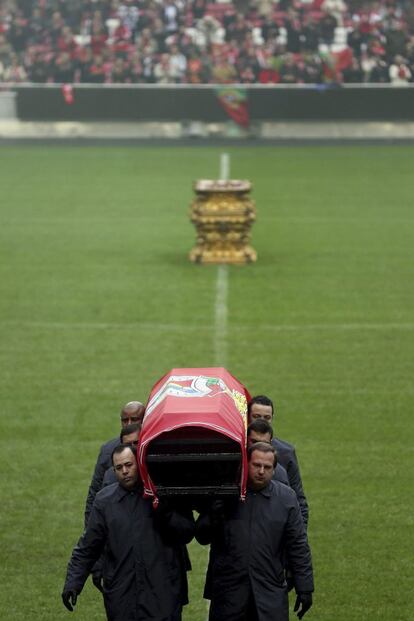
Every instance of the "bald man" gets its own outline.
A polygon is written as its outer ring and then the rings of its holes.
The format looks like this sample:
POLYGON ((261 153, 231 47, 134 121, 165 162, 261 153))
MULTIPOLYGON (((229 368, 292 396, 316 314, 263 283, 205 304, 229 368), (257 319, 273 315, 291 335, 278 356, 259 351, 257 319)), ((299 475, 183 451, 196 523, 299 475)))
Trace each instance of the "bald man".
MULTIPOLYGON (((94 472, 87 496, 85 510, 85 527, 86 527, 95 497, 102 487, 105 472, 112 467, 111 457, 113 449, 120 443, 119 436, 102 445, 96 463, 94 472)), ((122 409, 120 414, 121 428, 134 423, 142 423, 145 411, 145 407, 140 401, 130 401, 122 409)))

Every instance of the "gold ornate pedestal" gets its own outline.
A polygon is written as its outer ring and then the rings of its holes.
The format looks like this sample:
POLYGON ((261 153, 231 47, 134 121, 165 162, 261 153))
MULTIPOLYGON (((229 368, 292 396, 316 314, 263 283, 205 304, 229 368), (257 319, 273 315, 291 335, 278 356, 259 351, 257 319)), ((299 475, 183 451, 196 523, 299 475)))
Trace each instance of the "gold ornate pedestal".
POLYGON ((250 239, 250 230, 256 216, 255 204, 249 197, 252 185, 248 180, 199 180, 195 182, 194 189, 196 196, 191 206, 190 217, 197 231, 197 244, 190 252, 189 259, 194 262, 210 264, 243 264, 256 261, 257 257, 256 251, 249 245, 250 239))

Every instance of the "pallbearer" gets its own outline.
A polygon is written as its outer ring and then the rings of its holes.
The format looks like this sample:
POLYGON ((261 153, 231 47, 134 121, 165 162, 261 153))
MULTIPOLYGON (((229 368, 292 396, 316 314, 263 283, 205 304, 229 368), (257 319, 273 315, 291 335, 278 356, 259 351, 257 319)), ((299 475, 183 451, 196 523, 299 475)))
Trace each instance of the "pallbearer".
POLYGON ((311 556, 304 525, 295 492, 284 484, 272 480, 276 459, 275 449, 270 444, 258 442, 248 450, 248 471, 247 494, 245 502, 213 500, 209 510, 198 518, 196 526, 196 538, 202 544, 211 543, 210 559, 205 588, 205 597, 211 600, 209 621, 287 621, 289 616, 288 605, 288 590, 284 573, 285 554, 290 567, 297 596, 295 609, 300 619, 312 605, 313 579, 311 556))
POLYGON ((178 511, 161 504, 155 512, 151 501, 143 498, 135 454, 132 446, 119 445, 113 450, 112 460, 118 482, 104 488, 97 494, 85 532, 74 549, 69 564, 62 599, 66 608, 72 611, 92 567, 104 552, 103 593, 108 621, 180 621, 182 607, 187 601, 187 588, 185 560, 182 547, 192 539, 194 531, 194 520, 191 512, 178 511))

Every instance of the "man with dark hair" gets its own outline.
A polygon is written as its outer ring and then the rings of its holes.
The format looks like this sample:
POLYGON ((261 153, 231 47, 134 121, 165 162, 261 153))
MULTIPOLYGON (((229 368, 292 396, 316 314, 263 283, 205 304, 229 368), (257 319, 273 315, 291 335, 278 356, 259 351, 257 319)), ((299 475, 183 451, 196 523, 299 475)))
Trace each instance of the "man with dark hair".
MULTIPOLYGON (((94 472, 88 492, 86 501, 84 522, 86 527, 95 497, 102 487, 105 472, 112 466, 111 457, 112 451, 119 443, 119 436, 102 445, 96 463, 94 472)), ((143 418, 145 411, 145 407, 140 401, 130 401, 122 409, 120 414, 121 424, 122 428, 133 423, 142 423, 143 418)))
POLYGON ((196 538, 202 545, 211 543, 209 566, 206 580, 205 597, 211 599, 209 621, 287 621, 289 616, 288 605, 288 593, 284 569, 286 557, 292 572, 293 581, 297 596, 294 609, 300 620, 312 604, 313 580, 311 557, 305 528, 296 496, 292 488, 272 479, 277 453, 271 444, 259 442, 248 448, 248 474, 246 502, 228 502, 220 507, 221 515, 214 515, 214 501, 210 510, 200 515, 196 525, 196 538))
MULTIPOLYGON (((270 424, 264 419, 259 418, 252 421, 247 428, 247 447, 248 449, 256 443, 259 442, 271 443, 273 436, 273 430, 270 424)), ((276 463, 273 478, 289 486, 290 486, 289 479, 286 470, 280 463, 276 463)))
MULTIPOLYGON (((141 423, 132 423, 122 428, 118 442, 119 443, 132 446, 135 451, 138 444, 141 427, 141 423)), ((115 471, 113 467, 109 467, 106 471, 103 478, 102 484, 102 488, 113 483, 117 481, 115 471)))
POLYGON ((258 418, 262 418, 271 424, 273 420, 274 411, 274 407, 273 402, 270 398, 264 395, 258 395, 250 399, 248 403, 248 414, 249 422, 258 418), (258 413, 251 414, 253 413, 251 411, 254 404, 261 406, 266 406, 266 408, 270 407, 272 411, 258 409, 258 413))
MULTIPOLYGON (((287 442, 276 437, 272 438, 272 444, 276 449, 278 457, 278 461, 286 470, 290 486, 296 493, 305 525, 306 526, 308 522, 309 512, 308 504, 304 492, 297 458, 294 446, 287 442)), ((274 408, 272 400, 263 395, 252 397, 248 405, 248 421, 250 423, 257 419, 261 418, 272 424, 274 413, 274 408)))
POLYGON ((143 498, 135 453, 131 445, 119 445, 112 450, 113 465, 118 482, 102 489, 96 496, 86 529, 73 551, 68 567, 62 598, 63 603, 68 610, 72 611, 93 565, 104 551, 104 575, 103 594, 108 621, 136 621, 150 618, 156 621, 178 621, 181 617, 182 606, 187 603, 187 582, 183 554, 183 546, 192 540, 194 532, 194 520, 191 512, 177 511, 161 504, 154 510, 150 499, 143 498))
MULTIPOLYGON (((122 428, 118 442, 124 445, 131 446, 135 453, 138 442, 140 430, 141 430, 141 423, 131 423, 122 428)), ((94 566, 91 571, 93 584, 99 591, 103 592, 103 557, 101 557, 94 566)), ((110 467, 105 472, 102 483, 102 488, 117 482, 116 472, 114 468, 110 467)))
POLYGON ((137 447, 140 432, 142 425, 141 423, 133 423, 127 425, 123 427, 120 433, 120 440, 121 444, 132 444, 137 447))
POLYGON ((271 443, 273 436, 273 429, 270 423, 263 418, 257 418, 252 421, 248 426, 247 431, 247 440, 253 440, 254 442, 261 441, 271 443), (267 438, 263 440, 259 440, 259 436, 264 436, 267 438))

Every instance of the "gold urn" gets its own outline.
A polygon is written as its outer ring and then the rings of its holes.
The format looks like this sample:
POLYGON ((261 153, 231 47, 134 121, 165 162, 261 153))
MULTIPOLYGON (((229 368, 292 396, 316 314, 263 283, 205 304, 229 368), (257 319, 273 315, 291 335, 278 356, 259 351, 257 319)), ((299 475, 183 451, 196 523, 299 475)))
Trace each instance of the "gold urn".
POLYGON ((244 180, 197 180, 194 185, 194 189, 196 196, 192 203, 190 211, 190 218, 196 229, 197 237, 196 244, 189 254, 190 260, 197 263, 214 264, 244 264, 256 261, 258 253, 250 246, 251 232, 251 227, 256 217, 255 203, 250 198, 249 194, 252 188, 251 182, 244 180))

